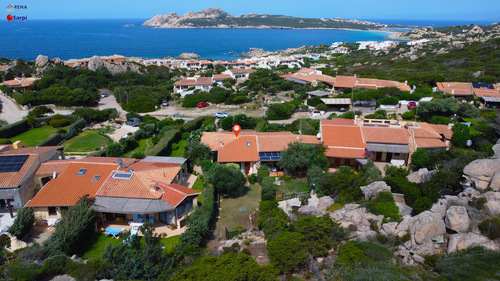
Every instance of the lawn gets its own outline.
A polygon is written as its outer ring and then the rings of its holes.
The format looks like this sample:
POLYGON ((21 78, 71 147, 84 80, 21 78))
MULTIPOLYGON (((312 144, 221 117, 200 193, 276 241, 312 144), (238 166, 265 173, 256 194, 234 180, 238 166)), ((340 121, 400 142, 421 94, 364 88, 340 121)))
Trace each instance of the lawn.
POLYGON ((107 136, 99 134, 97 130, 85 130, 79 135, 61 144, 65 147, 65 151, 70 152, 92 152, 100 149, 106 145, 113 143, 113 141, 107 136))
POLYGON ((296 180, 291 180, 287 181, 283 184, 277 187, 276 192, 277 195, 291 193, 308 192, 309 190, 306 179, 298 179, 296 180))
MULTIPOLYGON (((202 191, 203 188, 203 184, 201 180, 199 179, 197 179, 192 188, 193 189, 198 191, 202 191)), ((197 199, 199 203, 203 203, 203 194, 199 194, 197 199)))
MULTIPOLYGON (((91 258, 95 259, 99 259, 105 250, 106 244, 110 243, 114 246, 118 245, 124 241, 120 238, 117 239, 110 236, 106 236, 103 234, 99 234, 88 240, 84 249, 81 253, 83 259, 87 259, 91 258)), ((175 248, 180 242, 179 236, 172 236, 174 237, 162 238, 161 242, 164 246, 164 250, 169 253, 173 253, 175 248)), ((144 243, 144 240, 141 236, 141 242, 144 243)))
POLYGON ((258 183, 250 186, 248 192, 243 196, 236 198, 221 198, 221 202, 220 205, 221 209, 219 213, 220 218, 218 222, 218 226, 225 226, 228 230, 236 226, 241 226, 249 230, 252 227, 250 223, 249 217, 256 211, 259 206, 261 193, 261 187, 258 183), (245 210, 240 209, 244 206, 245 210))
POLYGON ((177 143, 178 148, 172 151, 171 155, 169 156, 174 157, 183 157, 184 149, 184 148, 186 144, 186 140, 184 139, 177 143))
POLYGON ((42 141, 50 137, 56 130, 56 129, 49 125, 41 127, 31 129, 21 134, 11 138, 10 140, 13 142, 20 140, 21 142, 25 144, 26 147, 32 147, 37 145, 42 141))
POLYGON ((123 155, 125 157, 129 157, 135 152, 141 152, 145 154, 148 149, 148 148, 152 147, 151 140, 151 138, 147 138, 149 139, 141 139, 138 141, 139 145, 138 147, 133 150, 128 152, 123 155))

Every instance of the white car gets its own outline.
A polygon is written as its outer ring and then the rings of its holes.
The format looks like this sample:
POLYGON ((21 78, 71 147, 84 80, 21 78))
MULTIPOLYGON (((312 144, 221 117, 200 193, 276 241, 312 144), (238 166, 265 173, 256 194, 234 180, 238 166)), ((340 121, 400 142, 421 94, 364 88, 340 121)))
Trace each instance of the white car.
POLYGON ((102 93, 101 96, 101 98, 105 98, 109 96, 109 94, 107 93, 102 93))
POLYGON ((168 101, 164 100, 162 103, 163 106, 168 106, 168 104, 169 106, 168 101))
POLYGON ((228 113, 224 112, 216 112, 215 115, 216 118, 225 118, 230 116, 228 113))

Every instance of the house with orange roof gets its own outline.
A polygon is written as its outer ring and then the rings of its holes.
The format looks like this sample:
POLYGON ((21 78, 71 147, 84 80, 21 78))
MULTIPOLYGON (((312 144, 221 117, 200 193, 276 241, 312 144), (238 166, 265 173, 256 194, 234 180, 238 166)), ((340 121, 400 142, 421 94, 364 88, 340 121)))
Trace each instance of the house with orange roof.
POLYGON ((174 83, 174 93, 181 93, 191 88, 198 89, 204 91, 209 91, 212 87, 213 82, 211 77, 188 77, 174 83))
POLYGON ((64 147, 60 146, 34 147, 23 148, 21 142, 16 142, 12 145, 5 145, 1 147, 0 152, 0 205, 3 207, 8 207, 12 215, 12 207, 19 208, 25 205, 36 194, 38 187, 35 183, 34 177, 36 171, 42 163, 51 160, 55 160, 60 158, 64 159, 64 147))
POLYGON ((262 165, 275 166, 281 157, 281 152, 287 148, 290 143, 296 142, 320 145, 320 141, 316 136, 304 135, 296 135, 290 132, 269 132, 241 131, 237 139, 232 132, 203 132, 200 143, 208 145, 214 153, 214 160, 219 163, 235 163, 240 165, 241 171, 247 175, 257 173, 258 168, 262 165))
POLYGON ((225 81, 224 80, 228 79, 232 79, 231 75, 225 74, 216 74, 218 75, 213 75, 212 77, 212 81, 218 83, 218 85, 223 85, 221 84, 225 81))
POLYGON ((36 80, 39 80, 39 78, 27 77, 29 78, 19 77, 11 80, 7 80, 1 83, 0 84, 8 87, 12 89, 13 91, 18 92, 28 92, 32 91, 31 86, 36 80))
POLYGON ((182 185, 181 163, 173 161, 164 161, 166 157, 150 157, 145 161, 134 159, 92 157, 88 159, 49 161, 41 165, 36 174, 43 178, 53 169, 52 176, 43 187, 25 206, 34 208, 37 225, 61 218, 62 213, 70 207, 75 205, 82 196, 87 195, 95 199, 94 209, 97 213, 97 228, 112 223, 142 222, 149 221, 154 223, 155 227, 165 227, 173 225, 181 230, 185 227, 185 219, 187 214, 197 206, 197 197, 200 192, 182 185))

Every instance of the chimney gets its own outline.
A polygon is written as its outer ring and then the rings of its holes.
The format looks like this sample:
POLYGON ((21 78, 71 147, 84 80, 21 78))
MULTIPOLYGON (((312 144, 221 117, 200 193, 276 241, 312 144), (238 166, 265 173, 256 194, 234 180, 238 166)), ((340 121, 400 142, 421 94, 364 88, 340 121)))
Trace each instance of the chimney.
POLYGON ((53 178, 55 179, 57 175, 55 170, 53 173, 53 178))
POLYGON ((358 75, 354 74, 354 77, 357 78, 357 76, 358 75))
POLYGON ((17 140, 19 141, 15 141, 13 144, 13 148, 16 149, 24 148, 24 144, 22 143, 20 142, 22 141, 17 140))
POLYGON ((404 84, 407 85, 408 83, 408 81, 406 79, 404 84))

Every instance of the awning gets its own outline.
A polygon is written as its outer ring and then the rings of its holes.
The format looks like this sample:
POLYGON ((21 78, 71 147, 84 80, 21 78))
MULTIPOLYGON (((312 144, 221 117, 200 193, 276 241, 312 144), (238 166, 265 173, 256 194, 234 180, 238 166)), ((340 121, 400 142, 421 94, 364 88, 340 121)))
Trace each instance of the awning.
POLYGON ((175 208, 170 205, 166 201, 158 199, 147 199, 127 198, 107 197, 97 196, 95 199, 94 210, 100 212, 118 213, 137 214, 145 214, 163 212, 169 211, 173 211, 175 208))
POLYGON ((409 147, 409 145, 401 144, 391 144, 371 143, 367 143, 367 150, 369 151, 376 152, 380 152, 401 153, 411 153, 411 151, 409 147))
POLYGON ((356 159, 356 161, 362 165, 366 165, 368 163, 368 159, 356 159))
POLYGON ((351 103, 351 99, 349 98, 322 98, 321 101, 322 101, 327 105, 350 105, 351 103))
POLYGON ((9 199, 13 199, 17 189, 0 189, 0 199, 5 199, 3 200, 9 199))
POLYGON ((494 97, 486 96, 482 96, 484 97, 480 97, 486 102, 500 102, 500 97, 494 97))

